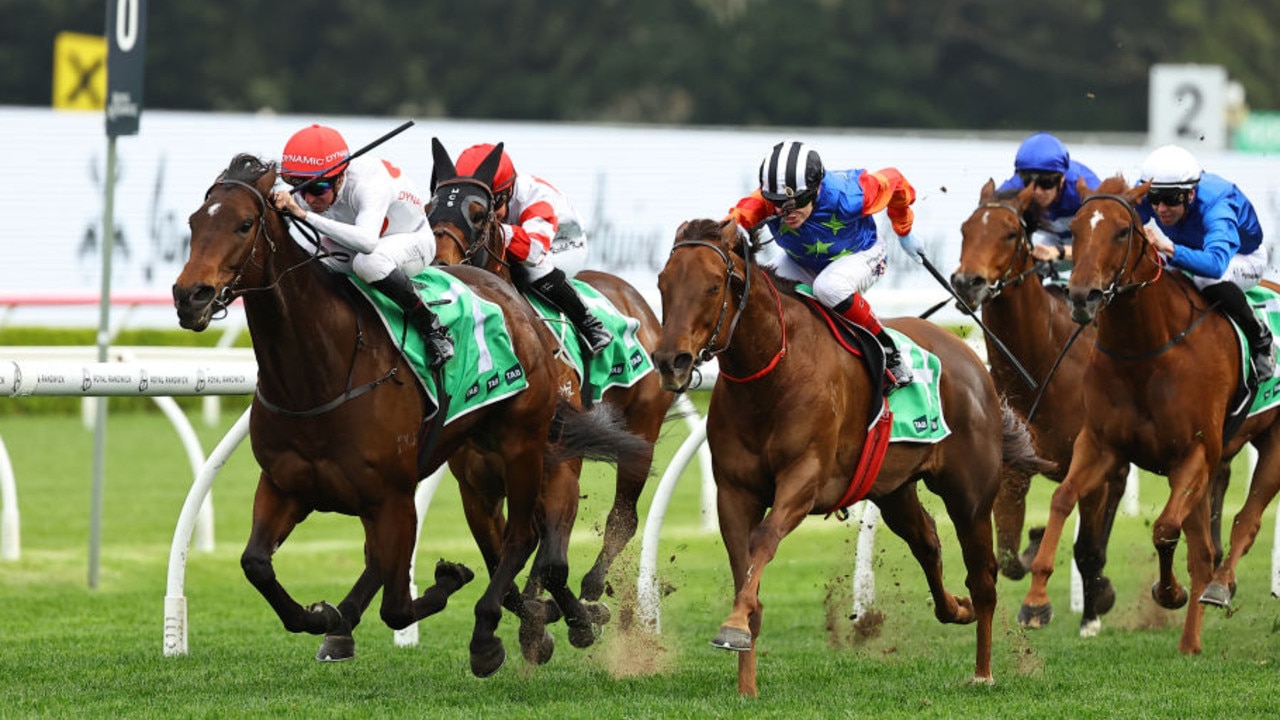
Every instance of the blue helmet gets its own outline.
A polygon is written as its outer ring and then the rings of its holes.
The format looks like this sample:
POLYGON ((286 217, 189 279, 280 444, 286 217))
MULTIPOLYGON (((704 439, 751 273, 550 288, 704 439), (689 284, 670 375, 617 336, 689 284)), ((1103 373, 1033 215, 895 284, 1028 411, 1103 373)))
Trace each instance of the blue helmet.
POLYGON ((1036 133, 1024 140, 1017 152, 1015 159, 1015 171, 1066 173, 1070 164, 1069 152, 1063 143, 1053 135, 1046 133, 1036 133))

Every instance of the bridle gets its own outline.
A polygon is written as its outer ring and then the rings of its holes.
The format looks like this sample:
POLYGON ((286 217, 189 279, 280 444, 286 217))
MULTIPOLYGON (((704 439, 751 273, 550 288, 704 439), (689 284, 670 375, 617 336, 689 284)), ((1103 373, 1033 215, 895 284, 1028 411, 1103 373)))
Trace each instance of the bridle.
POLYGON ((1098 193, 1083 199, 1078 215, 1091 202, 1099 200, 1111 200, 1117 202, 1127 211, 1130 221, 1128 225, 1124 258, 1118 265, 1108 287, 1103 290, 1101 305, 1105 307, 1117 296, 1139 290, 1159 280, 1165 265, 1163 259, 1149 242, 1144 234, 1137 229, 1143 225, 1135 207, 1123 196, 1106 193, 1098 193), (1127 269, 1131 278, 1136 271, 1138 262, 1147 256, 1147 248, 1151 248, 1152 261, 1157 271, 1154 278, 1122 284, 1122 280, 1127 269), (1131 263, 1135 266, 1132 270, 1128 270, 1131 263), (1135 238, 1140 236, 1140 240, 1135 244, 1135 238))
POLYGON ((1019 235, 1016 246, 1007 266, 998 278, 988 285, 988 294, 985 301, 991 300, 999 296, 1006 287, 1018 285, 1028 277, 1039 273, 1039 262, 1033 258, 1029 230, 1022 213, 1015 207, 1005 202, 993 201, 981 204, 978 209, 998 209, 1008 211, 1014 215, 1019 227, 1019 235), (1023 264, 1028 257, 1032 260, 1030 266, 1020 271, 1014 270, 1023 264))
MULTIPOLYGON (((671 257, 681 248, 706 247, 716 252, 725 265, 725 271, 718 317, 712 332, 695 359, 695 366, 699 366, 728 350, 749 298, 752 273, 752 264, 754 252, 751 247, 746 247, 743 255, 745 266, 742 274, 738 274, 730 253, 719 244, 704 240, 686 240, 675 243, 672 248, 671 257), (733 285, 735 280, 741 284, 741 293, 735 298, 733 294, 733 285), (737 305, 730 319, 730 303, 737 305), (716 347, 723 332, 723 343, 716 347)), ((757 379, 771 372, 787 353, 786 324, 783 315, 781 298, 776 287, 765 275, 777 302, 782 338, 780 349, 763 369, 745 377, 731 376, 721 368, 719 375, 732 382, 745 382, 757 379)))
POLYGON ((446 239, 456 246, 465 264, 486 268, 492 260, 500 265, 510 267, 506 257, 505 243, 499 242, 497 220, 494 210, 494 195, 488 186, 474 178, 460 177, 439 182, 427 219, 437 240, 446 239), (480 204, 484 209, 483 217, 477 222, 469 211, 472 203, 480 204), (496 253, 490 246, 492 240, 502 249, 496 253))

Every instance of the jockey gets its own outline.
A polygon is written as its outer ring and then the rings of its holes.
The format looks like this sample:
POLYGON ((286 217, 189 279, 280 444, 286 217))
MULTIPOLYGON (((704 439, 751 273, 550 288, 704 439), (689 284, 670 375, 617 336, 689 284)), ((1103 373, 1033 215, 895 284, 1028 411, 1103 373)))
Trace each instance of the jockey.
POLYGON ((1053 135, 1041 132, 1029 136, 1020 146, 1015 157, 1015 174, 998 187, 997 192, 1018 191, 1034 184, 1033 199, 1043 211, 1040 226, 1032 232, 1032 254, 1038 261, 1071 260, 1071 237, 1068 224, 1082 203, 1076 187, 1078 178, 1084 177, 1087 187, 1094 190, 1101 182, 1090 168, 1071 158, 1065 145, 1053 135))
POLYGON ((1203 172, 1198 162, 1189 151, 1173 144, 1155 149, 1144 161, 1140 173, 1140 183, 1150 182, 1150 188, 1137 207, 1148 239, 1171 265, 1187 272, 1202 294, 1237 324, 1248 339, 1254 366, 1260 383, 1275 373, 1271 333, 1267 325, 1256 317, 1243 291, 1258 285, 1266 268, 1268 260, 1261 226, 1251 202, 1235 184, 1217 175, 1203 172))
POLYGON ((780 142, 764 157, 759 170, 759 189, 739 201, 727 216, 747 232, 764 222, 770 229, 778 246, 785 252, 771 262, 779 276, 810 284, 817 299, 832 311, 872 332, 885 348, 886 367, 897 389, 911 383, 911 370, 862 295, 886 272, 887 245, 878 233, 873 215, 885 209, 903 248, 911 258, 923 257, 923 246, 911 235, 915 190, 895 167, 872 171, 860 169, 825 172, 819 153, 801 142, 780 142))
MULTIPOLYGON (((493 181, 494 211, 501 224, 507 250, 518 263, 512 265, 513 281, 522 288, 528 288, 564 313, 578 330, 590 355, 596 355, 613 340, 611 333, 587 308, 561 268, 566 259, 576 273, 584 261, 587 247, 584 226, 565 195, 545 180, 534 176, 517 174, 509 155, 503 150, 493 181)), ((455 167, 459 176, 473 176, 481 163, 495 147, 491 144, 477 144, 463 151, 456 160, 455 167)))
POLYGON ((384 160, 366 157, 346 161, 350 154, 346 142, 335 129, 314 124, 295 133, 285 145, 281 166, 282 179, 291 186, 319 177, 302 191, 307 209, 298 204, 293 191, 273 191, 272 200, 274 207, 310 224, 321 234, 321 247, 337 252, 324 260, 329 267, 354 274, 403 308, 407 320, 422 334, 431 368, 438 369, 454 354, 453 342, 437 316, 422 300, 410 278, 423 270, 435 256, 435 239, 425 216, 421 196, 412 180, 401 169, 384 160))

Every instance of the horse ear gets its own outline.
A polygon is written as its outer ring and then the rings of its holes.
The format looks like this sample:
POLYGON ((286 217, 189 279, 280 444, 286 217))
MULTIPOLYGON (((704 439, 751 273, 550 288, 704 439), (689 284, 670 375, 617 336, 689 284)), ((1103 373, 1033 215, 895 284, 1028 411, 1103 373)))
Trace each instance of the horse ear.
POLYGON ((437 137, 432 137, 433 167, 430 184, 432 192, 440 181, 453 179, 457 177, 456 168, 443 145, 437 137))
POLYGON ((1136 204, 1142 201, 1150 189, 1151 181, 1145 181, 1134 187, 1126 193, 1126 199, 1132 204, 1136 204))
POLYGON ((1082 200, 1095 193, 1093 190, 1089 188, 1084 176, 1077 177, 1076 187, 1077 193, 1082 200))
POLYGON ((499 142, 495 146, 479 165, 474 173, 474 177, 481 180, 487 185, 491 187, 493 186, 494 177, 498 169, 501 159, 504 147, 504 142, 499 142))
POLYGON ((1016 194, 1016 198, 1018 206, 1022 210, 1026 210, 1033 202, 1033 198, 1036 185, 1032 184, 1027 186, 1016 194))
POLYGON ((989 202, 994 198, 995 192, 995 184, 993 179, 989 178, 987 182, 982 186, 980 193, 979 204, 989 202))

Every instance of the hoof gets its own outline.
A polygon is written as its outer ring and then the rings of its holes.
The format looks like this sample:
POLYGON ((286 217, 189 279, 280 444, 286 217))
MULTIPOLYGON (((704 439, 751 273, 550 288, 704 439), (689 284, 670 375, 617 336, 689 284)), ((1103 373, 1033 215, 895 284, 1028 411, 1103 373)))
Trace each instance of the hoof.
POLYGON ((324 640, 316 655, 316 660, 323 662, 338 662, 352 659, 355 655, 355 645, 353 637, 349 636, 327 635, 324 640))
POLYGON ((434 578, 437 585, 446 584, 453 587, 452 592, 464 586, 473 580, 475 576, 473 571, 461 563, 456 563, 440 560, 437 564, 434 571, 434 578))
POLYGON ((1109 578, 1104 576, 1099 578, 1095 584, 1093 606, 1094 613, 1099 616, 1106 614, 1113 608, 1116 600, 1116 592, 1109 578))
POLYGON ((1233 595, 1232 591, 1222 584, 1217 582, 1211 582, 1206 588, 1198 600, 1202 604, 1224 608, 1228 608, 1233 595))
POLYGON ((495 637, 482 648, 476 649, 473 644, 470 657, 471 668, 473 673, 476 677, 485 678, 490 677, 502 667, 506 658, 506 652, 501 640, 495 637))
POLYGON ((584 602, 583 607, 587 616, 593 624, 602 626, 610 622, 612 616, 609 608, 606 604, 598 602, 584 602))
POLYGON ((519 633, 519 640, 523 657, 529 664, 538 665, 547 663, 553 657, 555 644, 554 638, 546 629, 545 625, 522 623, 519 633))
POLYGON ((1160 592, 1160 582, 1157 580, 1152 586, 1151 590, 1152 598, 1157 604, 1166 609, 1175 610, 1184 607, 1187 603, 1189 595, 1185 589, 1180 587, 1171 589, 1172 597, 1164 597, 1160 592))
POLYGON ((1022 561, 1010 551, 1001 551, 1000 573, 1010 580, 1021 580, 1027 573, 1027 567, 1023 565, 1022 561))
POLYGON ((343 630, 347 629, 343 624, 343 619, 339 609, 324 601, 320 601, 307 606, 307 611, 312 617, 308 624, 307 631, 316 634, 323 632, 327 634, 334 630, 343 630))
POLYGON ((716 637, 711 641, 711 645, 716 648, 738 652, 746 652, 751 650, 752 644, 751 631, 727 625, 722 625, 716 637))
POLYGON ((554 600, 547 598, 537 598, 525 596, 523 600, 523 614, 522 619, 527 619, 545 625, 559 621, 564 615, 554 600))
POLYGON ((601 634, 599 625, 589 620, 580 621, 568 620, 568 636, 572 645, 577 648, 586 648, 592 646, 601 634))
POLYGON ((1090 638, 1097 637, 1100 633, 1102 625, 1099 618, 1095 617, 1088 619, 1082 619, 1079 634, 1080 638, 1090 638))
POLYGON ((1032 606, 1024 603, 1018 613, 1017 620, 1020 626, 1031 629, 1039 629, 1047 626, 1052 619, 1053 615, 1052 606, 1050 602, 1039 606, 1032 606))

